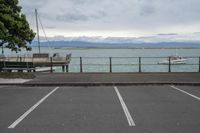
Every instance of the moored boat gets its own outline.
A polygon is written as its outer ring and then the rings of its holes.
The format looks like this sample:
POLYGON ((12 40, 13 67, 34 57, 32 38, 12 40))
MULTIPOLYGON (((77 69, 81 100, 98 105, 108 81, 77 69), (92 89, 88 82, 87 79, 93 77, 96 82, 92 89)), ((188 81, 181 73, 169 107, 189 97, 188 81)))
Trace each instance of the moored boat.
POLYGON ((173 64, 186 64, 187 58, 186 58, 179 56, 171 56, 167 59, 163 60, 157 63, 160 64, 170 64, 168 63, 173 64))

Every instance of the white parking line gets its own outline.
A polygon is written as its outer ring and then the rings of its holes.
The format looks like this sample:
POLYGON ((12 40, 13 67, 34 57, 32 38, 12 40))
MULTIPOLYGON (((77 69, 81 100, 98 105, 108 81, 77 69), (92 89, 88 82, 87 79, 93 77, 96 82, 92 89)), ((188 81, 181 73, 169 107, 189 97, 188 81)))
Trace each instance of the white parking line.
POLYGON ((177 90, 190 96, 200 101, 200 98, 194 95, 187 92, 176 87, 175 86, 171 86, 169 87, 173 87, 172 88, 177 90))
POLYGON ((29 114, 37 107, 47 98, 59 88, 60 87, 57 87, 54 89, 44 97, 40 100, 33 106, 21 116, 14 122, 7 128, 15 128, 27 115, 28 117, 28 113, 29 114))
POLYGON ((131 116, 127 107, 118 89, 115 85, 114 87, 115 91, 116 92, 120 102, 123 110, 125 114, 129 124, 129 126, 136 126, 135 122, 133 120, 132 116, 131 116))

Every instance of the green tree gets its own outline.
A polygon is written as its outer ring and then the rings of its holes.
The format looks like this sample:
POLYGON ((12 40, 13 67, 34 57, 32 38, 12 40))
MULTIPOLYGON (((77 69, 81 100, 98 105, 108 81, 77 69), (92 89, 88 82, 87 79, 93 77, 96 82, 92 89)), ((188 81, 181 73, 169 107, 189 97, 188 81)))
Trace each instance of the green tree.
POLYGON ((1 48, 6 47, 16 52, 21 51, 22 48, 24 48, 27 50, 31 50, 31 47, 27 45, 30 44, 32 44, 31 43, 35 36, 35 34, 32 29, 31 30, 28 21, 27 23, 26 17, 25 15, 21 13, 21 8, 18 4, 18 0, 0 0, 0 46, 3 47, 1 48))

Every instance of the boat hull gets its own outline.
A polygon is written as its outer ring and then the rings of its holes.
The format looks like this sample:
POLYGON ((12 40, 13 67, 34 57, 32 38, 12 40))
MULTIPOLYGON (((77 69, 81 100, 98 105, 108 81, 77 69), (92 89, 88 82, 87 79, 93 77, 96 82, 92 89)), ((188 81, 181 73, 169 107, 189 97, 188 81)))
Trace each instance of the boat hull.
MULTIPOLYGON (((171 59, 170 64, 186 64, 187 59, 182 59, 178 60, 172 60, 171 59)), ((158 62, 158 64, 169 64, 169 61, 167 60, 162 61, 158 62)))

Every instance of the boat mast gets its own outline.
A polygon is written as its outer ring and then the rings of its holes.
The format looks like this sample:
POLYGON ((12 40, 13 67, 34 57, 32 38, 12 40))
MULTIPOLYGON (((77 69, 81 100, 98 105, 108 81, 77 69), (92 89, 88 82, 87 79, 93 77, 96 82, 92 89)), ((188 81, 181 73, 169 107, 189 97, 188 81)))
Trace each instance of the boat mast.
POLYGON ((35 9, 36 22, 37 32, 38 44, 39 54, 40 52, 40 41, 39 34, 38 21, 38 14, 37 9, 35 9))

